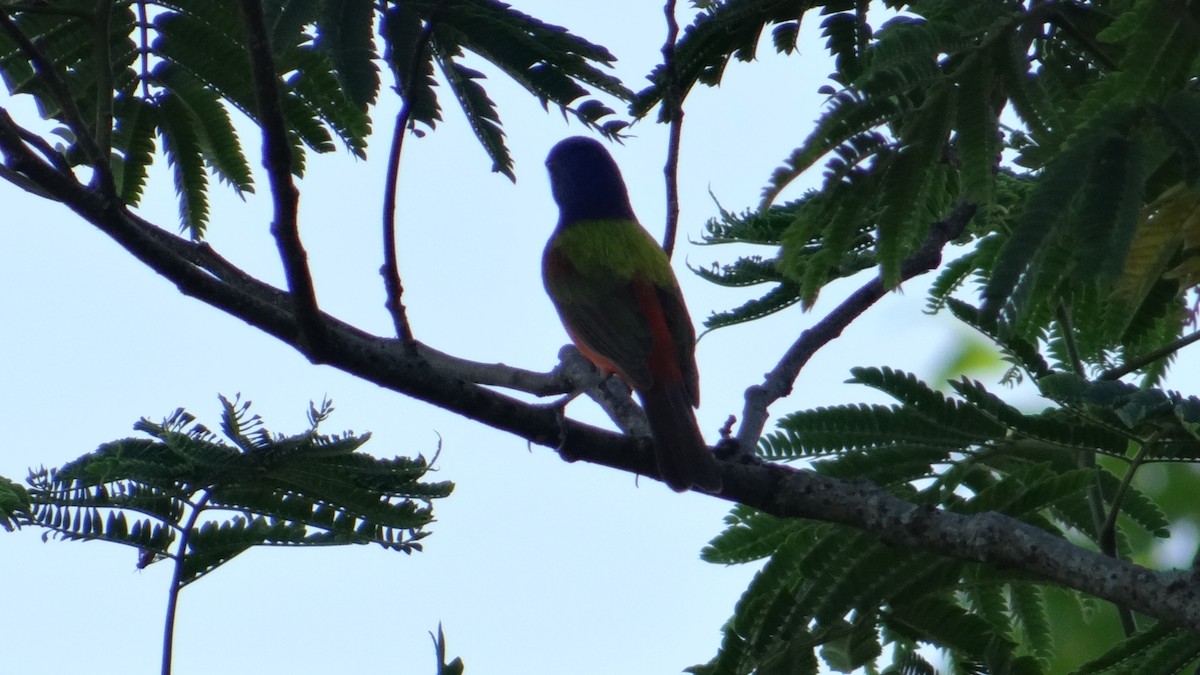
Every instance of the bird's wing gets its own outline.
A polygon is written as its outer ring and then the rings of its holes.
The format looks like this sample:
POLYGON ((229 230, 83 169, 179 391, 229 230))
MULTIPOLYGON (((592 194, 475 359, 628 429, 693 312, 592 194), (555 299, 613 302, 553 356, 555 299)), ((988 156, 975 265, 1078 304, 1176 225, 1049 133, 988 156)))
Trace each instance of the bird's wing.
POLYGON ((635 280, 614 275, 583 274, 557 248, 549 246, 542 261, 546 289, 571 337, 585 354, 603 368, 617 372, 637 390, 652 386, 654 376, 651 370, 650 356, 654 346, 654 338, 641 301, 635 280))
POLYGON ((695 330, 680 290, 676 283, 666 288, 660 285, 655 286, 657 301, 660 306, 669 335, 674 357, 685 385, 691 405, 695 407, 699 405, 699 376, 694 354, 696 341, 695 330))

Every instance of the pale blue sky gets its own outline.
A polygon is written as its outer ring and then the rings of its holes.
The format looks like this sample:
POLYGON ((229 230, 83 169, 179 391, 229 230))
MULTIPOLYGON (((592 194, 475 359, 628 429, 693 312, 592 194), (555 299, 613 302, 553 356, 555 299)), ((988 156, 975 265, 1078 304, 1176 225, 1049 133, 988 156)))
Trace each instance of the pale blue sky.
MULTIPOLYGON (((435 663, 428 633, 443 622, 452 655, 464 657, 468 673, 499 675, 570 672, 576 675, 672 673, 713 656, 723 624, 755 568, 722 568, 698 561, 698 551, 720 528, 729 504, 598 467, 561 462, 552 452, 323 367, 313 366, 279 342, 180 294, 71 213, 3 184, 0 188, 1 379, 0 418, 8 448, 0 455, 0 475, 23 479, 29 466, 62 464, 106 441, 130 435, 138 417, 160 418, 181 405, 215 426, 219 393, 242 393, 275 431, 299 431, 309 401, 331 397, 338 408, 327 430, 372 431, 371 454, 433 454, 442 442, 436 478, 457 482, 455 495, 439 503, 425 552, 409 557, 370 547, 250 551, 185 590, 180 601, 175 673, 431 673, 435 663)), ((563 136, 584 133, 483 67, 517 162, 518 184, 488 172, 490 165, 449 97, 442 99, 446 121, 432 135, 407 140, 400 195, 401 267, 412 324, 419 340, 462 357, 547 370, 566 338, 541 287, 539 259, 556 217, 542 164, 546 151, 563 136)), ((41 542, 36 531, 0 535, 1 672, 157 673, 168 566, 136 570, 136 552, 104 543, 41 542)), ((684 265, 732 260, 734 249, 694 247, 705 219, 716 213, 708 190, 736 211, 754 204, 771 170, 807 134, 824 98, 816 93, 831 69, 810 15, 800 55, 777 57, 766 39, 756 64, 731 63, 721 89, 698 88, 688 102, 681 171, 682 219, 675 263, 694 319, 738 305, 752 294, 713 287, 688 273, 684 265)), ((310 157, 302 188, 301 224, 324 309, 374 332, 390 332, 379 276, 379 205, 393 101, 378 108, 369 161, 356 161, 346 153, 310 157)), ((880 303, 803 371, 795 394, 771 412, 874 398, 871 391, 842 384, 853 365, 889 365, 927 374, 956 338, 947 318, 922 316, 923 283, 915 282, 880 303)), ((698 347, 702 387, 701 427, 711 442, 728 414, 740 415, 742 392, 770 369, 784 349, 852 286, 831 288, 813 314, 794 308, 769 319, 709 334, 698 347)), ((607 46, 620 58, 616 72, 636 91, 659 58, 664 22, 657 4, 631 1, 587 4, 516 1, 516 7, 607 46)), ((215 185, 210 243, 244 268, 279 284, 282 275, 268 231, 270 205, 261 171, 259 194, 242 201, 215 185)), ((642 222, 658 237, 662 230, 665 127, 642 122, 624 147, 614 148, 642 222)), ((142 213, 170 229, 176 225, 173 185, 161 168, 153 177, 142 213)), ((600 424, 603 416, 583 399, 569 413, 600 424)), ((30 108, 5 97, 0 104, 27 115, 30 108)), ((243 145, 256 153, 258 136, 244 134, 243 145)))

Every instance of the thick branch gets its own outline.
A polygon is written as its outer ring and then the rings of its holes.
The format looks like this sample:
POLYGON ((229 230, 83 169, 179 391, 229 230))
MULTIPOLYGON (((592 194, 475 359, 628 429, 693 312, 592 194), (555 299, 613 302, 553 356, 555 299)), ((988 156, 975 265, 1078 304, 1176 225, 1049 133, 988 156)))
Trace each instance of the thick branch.
POLYGON ((964 515, 906 502, 869 483, 846 481, 778 466, 726 466, 724 498, 738 493, 737 501, 782 517, 801 517, 839 523, 870 532, 889 544, 939 553, 949 557, 1023 571, 1063 587, 1072 588, 1165 621, 1200 631, 1200 585, 1180 571, 1158 572, 1078 547, 1045 531, 999 513, 964 515))
MULTIPOLYGON (((722 461, 722 499, 748 505, 781 517, 798 517, 838 523, 870 532, 891 545, 918 548, 946 556, 1020 570, 1054 583, 1099 597, 1170 623, 1200 631, 1200 583, 1179 572, 1157 572, 1077 547, 1063 539, 998 513, 958 514, 906 502, 869 483, 836 479, 782 465, 722 461)), ((552 408, 522 401, 456 377, 446 370, 453 358, 420 345, 421 354, 415 357, 393 340, 369 334, 327 315, 316 315, 328 337, 327 363, 348 373, 543 446, 559 449, 564 456, 654 478, 658 474, 650 443, 563 418, 552 408)), ((307 347, 299 330, 297 308, 290 295, 241 272, 207 248, 149 224, 118 207, 106 207, 101 198, 51 166, 24 143, 11 119, 0 109, 0 149, 10 169, 31 180, 186 293, 249 323, 303 352, 307 347)), ((903 271, 909 277, 930 261, 916 255, 903 271)), ((932 238, 922 250, 935 257, 942 246, 932 238)))
POLYGON ((263 164, 268 173, 274 207, 272 229, 283 265, 290 292, 295 301, 300 322, 299 328, 311 347, 304 352, 312 359, 320 362, 324 340, 314 286, 298 227, 298 207, 299 193, 292 180, 293 161, 286 123, 282 108, 280 87, 273 54, 260 0, 242 0, 240 5, 246 30, 258 116, 263 138, 263 164))
MULTIPOLYGON (((888 290, 879 276, 862 286, 815 325, 802 333, 760 385, 751 386, 746 392, 741 426, 737 438, 739 446, 744 450, 754 447, 762 433, 768 418, 768 408, 776 401, 790 394, 800 371, 818 350, 836 338, 859 316, 885 295, 888 290)), ((933 224, 927 237, 920 248, 901 263, 901 280, 907 280, 936 268, 941 263, 941 253, 946 244, 960 235, 977 209, 973 204, 959 203, 945 220, 933 224)))

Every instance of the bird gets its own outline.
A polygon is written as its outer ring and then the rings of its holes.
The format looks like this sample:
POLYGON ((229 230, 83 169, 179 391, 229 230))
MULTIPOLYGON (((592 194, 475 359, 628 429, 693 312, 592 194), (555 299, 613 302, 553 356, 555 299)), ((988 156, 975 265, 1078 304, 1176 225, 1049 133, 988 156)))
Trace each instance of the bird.
POLYGON ((608 150, 595 139, 579 136, 560 141, 551 150, 546 161, 553 197, 559 208, 559 220, 543 251, 543 284, 570 338, 582 354, 601 371, 621 377, 640 398, 652 437, 660 479, 677 492, 695 489, 718 493, 722 484, 720 470, 699 429, 694 410, 699 404, 699 380, 695 357, 695 330, 667 254, 636 219, 621 172, 608 150))

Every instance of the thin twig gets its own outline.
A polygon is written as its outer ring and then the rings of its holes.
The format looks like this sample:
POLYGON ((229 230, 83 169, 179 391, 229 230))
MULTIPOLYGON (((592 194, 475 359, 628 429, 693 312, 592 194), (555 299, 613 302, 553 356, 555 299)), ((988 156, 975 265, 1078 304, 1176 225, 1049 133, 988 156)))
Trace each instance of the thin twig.
MULTIPOLYGON (((887 288, 880 277, 875 277, 857 290, 816 324, 802 333, 760 385, 751 386, 746 392, 741 426, 737 438, 739 447, 744 451, 753 448, 766 425, 769 406, 779 399, 790 394, 795 381, 804 366, 818 350, 839 336, 846 327, 887 293, 887 288)), ((928 237, 919 249, 902 262, 900 279, 906 280, 936 268, 941 263, 941 251, 948 242, 958 237, 975 213, 976 205, 962 202, 955 206, 946 219, 932 225, 928 237)))
POLYGON ((13 185, 31 194, 48 199, 53 199, 53 195, 47 192, 36 183, 20 173, 12 170, 0 163, 0 179, 4 180, 13 185))
POLYGON ((282 106, 279 80, 263 12, 262 0, 241 0, 240 4, 246 29, 258 117, 263 139, 263 164, 268 173, 274 205, 274 217, 271 229, 277 245, 290 291, 296 304, 296 312, 300 330, 307 348, 305 352, 309 359, 320 363, 325 344, 314 285, 298 226, 298 206, 299 194, 292 177, 293 158, 282 106))
MULTIPOLYGON (((1077 456, 1077 465, 1081 468, 1090 470, 1092 478, 1087 490, 1087 501, 1089 512, 1101 551, 1105 555, 1115 559, 1119 559, 1115 545, 1115 536, 1105 536, 1107 531, 1105 509, 1105 502, 1101 480, 1101 473, 1097 466, 1095 451, 1082 449, 1077 456)), ((1118 611, 1124 633, 1128 636, 1135 627, 1131 615, 1118 606, 1118 611)), ((1120 507, 1115 501, 1113 507, 1114 512, 1120 507)))
MULTIPOLYGON (((1156 431, 1153 436, 1141 443, 1137 452, 1131 461, 1111 501, 1111 506, 1098 534, 1098 542, 1103 553, 1114 558, 1119 558, 1116 538, 1117 520, 1120 513, 1122 502, 1129 489, 1135 474, 1153 446, 1157 443, 1160 433, 1156 431)), ((1132 636, 1137 630, 1137 624, 1132 612, 1128 608, 1117 606, 1119 617, 1126 637, 1132 636)))
POLYGON ((205 509, 211 495, 210 491, 206 489, 196 503, 191 505, 192 509, 187 522, 183 527, 180 536, 178 548, 174 556, 174 569, 170 588, 168 594, 168 603, 165 615, 162 655, 161 675, 170 675, 172 667, 174 629, 178 597, 183 585, 184 564, 187 557, 187 548, 190 542, 190 536, 197 522, 200 515, 205 509))
POLYGON ((857 0, 855 9, 857 30, 857 50, 858 58, 864 59, 870 44, 871 38, 867 29, 868 25, 868 14, 870 7, 870 0, 857 0))
POLYGON ((1166 357, 1187 346, 1200 340, 1200 330, 1180 338, 1169 344, 1142 355, 1127 360, 1125 364, 1102 373, 1095 379, 1102 380, 1115 380, 1142 368, 1154 362, 1166 357))
MULTIPOLYGON (((1087 502, 1094 529, 1102 551, 1106 555, 1116 558, 1115 539, 1106 540, 1106 527, 1105 501, 1101 479, 1101 473, 1098 469, 1095 450, 1079 449, 1076 462, 1078 466, 1091 471, 1092 479, 1087 491, 1087 502)), ((1066 354, 1066 358, 1075 374, 1086 378, 1086 369, 1074 333, 1073 321, 1068 306, 1061 301, 1055 309, 1055 313, 1066 354)), ((1126 612, 1118 611, 1124 631, 1128 637, 1134 629, 1132 615, 1126 612)))
POLYGON ((140 81, 142 92, 142 96, 145 100, 150 98, 149 85, 149 58, 150 50, 148 13, 146 8, 147 0, 138 0, 137 4, 138 8, 139 46, 139 53, 141 66, 140 81))
POLYGON ((413 107, 412 102, 416 80, 420 76, 423 59, 431 41, 433 32, 442 3, 438 3, 429 16, 415 45, 410 71, 405 82, 400 83, 402 103, 396 119, 388 162, 383 207, 383 238, 384 264, 380 272, 383 277, 386 293, 386 307, 392 319, 397 338, 406 349, 413 351, 415 343, 403 301, 403 287, 399 270, 396 223, 398 182, 402 149, 413 107))
POLYGON ((39 151, 56 169, 65 175, 71 174, 71 168, 64 156, 42 137, 24 128, 18 128, 18 133, 22 141, 28 144, 39 151))
POLYGON ((94 53, 96 74, 95 93, 97 100, 95 125, 96 143, 99 149, 107 158, 111 157, 111 151, 113 119, 114 79, 111 60, 110 37, 113 0, 99 0, 94 11, 94 53))
POLYGON ((667 0, 664 9, 667 25, 667 38, 662 48, 665 82, 662 109, 663 118, 669 122, 669 130, 667 158, 664 168, 666 187, 666 223, 662 247, 669 258, 672 254, 677 235, 680 212, 678 186, 678 172, 683 116, 681 95, 675 61, 675 44, 678 38, 679 27, 676 16, 676 0, 667 0))
POLYGON ((1068 307, 1063 303, 1059 303, 1055 311, 1063 342, 1066 349, 1068 360, 1075 374, 1082 377, 1086 377, 1086 369, 1082 359, 1081 352, 1075 339, 1073 321, 1068 307))

